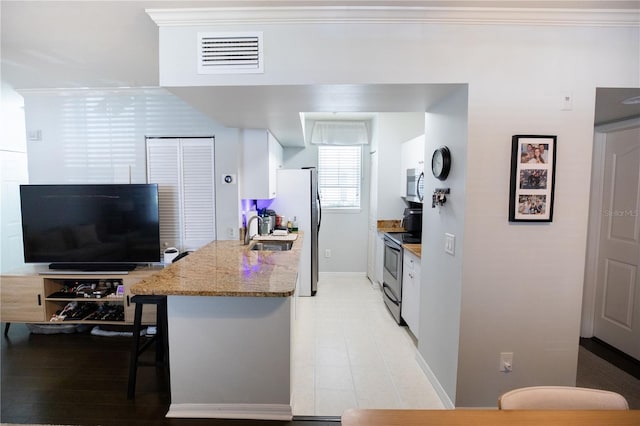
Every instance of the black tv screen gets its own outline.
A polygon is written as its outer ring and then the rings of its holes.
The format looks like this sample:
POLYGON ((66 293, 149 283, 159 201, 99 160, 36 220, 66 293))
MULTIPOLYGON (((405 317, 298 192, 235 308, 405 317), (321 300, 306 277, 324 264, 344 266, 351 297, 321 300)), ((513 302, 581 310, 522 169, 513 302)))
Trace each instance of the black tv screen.
POLYGON ((20 185, 20 192, 25 263, 52 262, 56 264, 127 264, 160 262, 159 214, 158 209, 158 189, 156 184, 70 184, 66 185, 20 185))

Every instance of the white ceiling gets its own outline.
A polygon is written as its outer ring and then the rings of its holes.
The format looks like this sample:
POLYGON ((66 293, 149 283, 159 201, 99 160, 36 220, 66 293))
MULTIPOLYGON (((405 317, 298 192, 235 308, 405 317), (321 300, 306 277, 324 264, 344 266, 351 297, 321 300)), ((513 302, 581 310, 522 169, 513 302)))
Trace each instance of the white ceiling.
POLYGON ((268 128, 284 146, 305 146, 299 112, 327 113, 339 113, 331 119, 352 119, 352 112, 416 112, 425 111, 443 99, 459 86, 450 84, 433 85, 419 84, 380 84, 376 85, 304 85, 238 86, 170 88, 171 91, 201 111, 228 127, 247 128, 268 128))
MULTIPOLYGON (((158 86, 158 28, 144 10, 150 8, 177 8, 223 6, 377 5, 468 6, 615 9, 638 8, 639 1, 452 1, 407 0, 403 1, 327 0, 296 1, 292 0, 218 1, 164 0, 144 1, 24 1, 1 0, 0 4, 1 70, 2 80, 17 89, 68 88, 90 87, 95 88, 158 86)), ((298 112, 328 112, 423 111, 446 95, 454 86, 437 85, 333 85, 329 86, 292 86, 177 88, 171 90, 219 122, 232 127, 267 127, 285 144, 299 145, 302 137, 298 112)), ((597 119, 602 115, 608 121, 617 117, 620 93, 609 96, 598 91, 597 119), (600 106, 600 101, 613 103, 600 106)), ((634 113, 640 115, 640 105, 634 113)))

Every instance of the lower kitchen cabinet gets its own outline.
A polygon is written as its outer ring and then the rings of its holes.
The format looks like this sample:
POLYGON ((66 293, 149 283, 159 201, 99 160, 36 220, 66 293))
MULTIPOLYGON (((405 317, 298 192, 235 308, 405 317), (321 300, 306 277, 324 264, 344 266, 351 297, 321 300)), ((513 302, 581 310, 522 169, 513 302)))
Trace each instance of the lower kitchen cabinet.
POLYGON ((418 256, 405 249, 403 252, 403 268, 402 291, 402 296, 401 315, 407 324, 412 333, 417 337, 419 330, 420 296, 421 270, 420 262, 421 260, 418 256))

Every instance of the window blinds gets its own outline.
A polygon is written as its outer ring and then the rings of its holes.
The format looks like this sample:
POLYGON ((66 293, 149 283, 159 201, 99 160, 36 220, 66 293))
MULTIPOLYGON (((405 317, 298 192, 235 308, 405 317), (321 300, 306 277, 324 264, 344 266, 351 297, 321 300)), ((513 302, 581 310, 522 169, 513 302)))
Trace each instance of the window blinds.
POLYGON ((361 188, 362 155, 360 146, 319 146, 318 175, 320 193, 323 207, 328 208, 360 208, 361 188))

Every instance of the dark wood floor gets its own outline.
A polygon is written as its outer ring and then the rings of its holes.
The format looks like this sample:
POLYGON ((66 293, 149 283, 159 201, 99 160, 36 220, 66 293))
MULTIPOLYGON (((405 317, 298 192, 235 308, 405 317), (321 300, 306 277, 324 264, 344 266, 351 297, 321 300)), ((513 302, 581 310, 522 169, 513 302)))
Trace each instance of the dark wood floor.
POLYGON ((637 379, 640 379, 640 361, 626 354, 597 338, 594 337, 590 338, 580 338, 580 345, 624 371, 631 375, 637 379))
MULTIPOLYGON (((0 421, 7 423, 21 423, 83 425, 161 425, 184 426, 196 425, 265 426, 303 425, 314 426, 334 426, 339 424, 338 419, 295 419, 289 422, 238 420, 170 419, 164 417, 169 407, 169 395, 167 391, 158 389, 166 388, 162 374, 152 367, 139 367, 136 400, 127 400, 126 396, 130 350, 130 338, 118 337, 100 337, 85 333, 45 335, 30 333, 24 324, 12 324, 7 337, 1 337, 1 404, 0 421)), ((142 356, 152 359, 154 351, 150 350, 142 356)))

